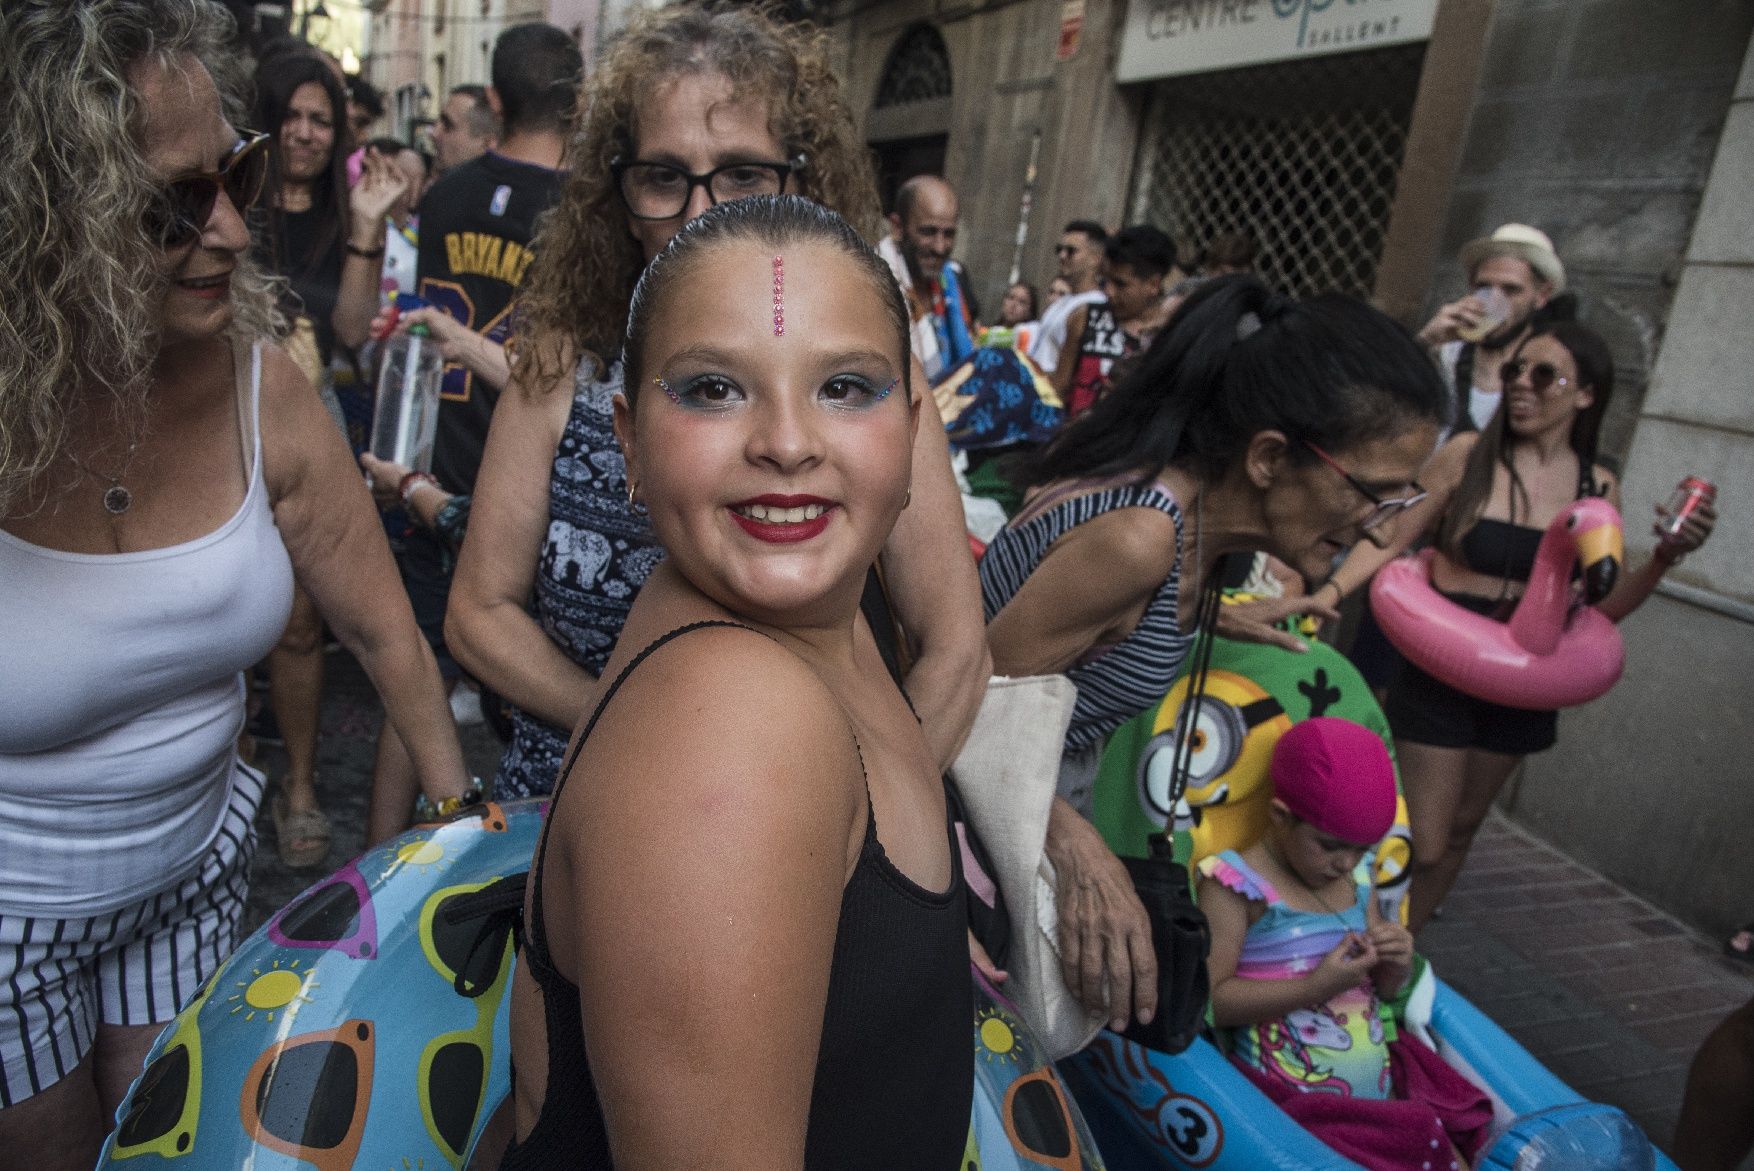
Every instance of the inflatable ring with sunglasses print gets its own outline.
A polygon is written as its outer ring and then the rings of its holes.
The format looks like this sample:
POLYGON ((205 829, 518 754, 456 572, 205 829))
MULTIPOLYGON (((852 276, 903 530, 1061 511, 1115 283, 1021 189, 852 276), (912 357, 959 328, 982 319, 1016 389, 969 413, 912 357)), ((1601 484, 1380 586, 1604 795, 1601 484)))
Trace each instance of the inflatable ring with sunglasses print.
MULTIPOLYGON (((482 807, 451 822, 419 827, 372 850, 312 887, 244 942, 158 1040, 99 1167, 274 1168, 448 1168, 468 1165, 491 1117, 510 1093, 509 989, 516 960, 506 910, 520 907, 522 882, 540 827, 545 798, 482 807)), ((970 1021, 976 1071, 965 1171, 1102 1171, 1104 1164, 1078 1105, 1012 1004, 978 976, 970 1021)))

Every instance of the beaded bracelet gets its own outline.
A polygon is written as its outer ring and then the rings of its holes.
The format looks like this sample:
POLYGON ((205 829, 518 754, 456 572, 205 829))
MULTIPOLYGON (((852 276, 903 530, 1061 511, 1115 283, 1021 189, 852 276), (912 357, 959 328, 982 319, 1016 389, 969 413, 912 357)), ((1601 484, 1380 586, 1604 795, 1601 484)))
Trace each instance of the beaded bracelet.
POLYGON ((433 529, 451 552, 459 549, 466 533, 472 500, 471 495, 453 494, 446 499, 433 518, 433 529))
POLYGON ((484 791, 480 778, 472 777, 469 787, 460 795, 443 798, 437 803, 432 802, 426 794, 422 793, 417 797, 414 807, 414 814, 416 822, 429 822, 443 819, 471 806, 483 803, 484 791))
POLYGON ((398 495, 404 507, 409 509, 411 494, 421 484, 429 484, 435 487, 439 487, 437 478, 429 472, 419 471, 411 471, 403 476, 398 485, 398 495))

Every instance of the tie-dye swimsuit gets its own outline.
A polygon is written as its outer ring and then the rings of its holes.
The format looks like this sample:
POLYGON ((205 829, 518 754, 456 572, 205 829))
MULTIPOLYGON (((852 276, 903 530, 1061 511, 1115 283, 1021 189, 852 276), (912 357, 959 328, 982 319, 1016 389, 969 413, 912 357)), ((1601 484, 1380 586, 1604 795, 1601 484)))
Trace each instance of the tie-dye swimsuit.
MULTIPOLYGON (((1388 1052, 1375 987, 1367 980, 1321 1004, 1292 1011, 1282 1018, 1233 1030, 1234 1056, 1249 1066, 1300 1091, 1326 1092, 1370 1099, 1387 1099, 1392 1095, 1388 1052)), ((1316 968, 1350 931, 1362 935, 1367 931, 1365 904, 1370 888, 1360 884, 1354 904, 1337 913, 1303 911, 1286 905, 1275 888, 1232 849, 1202 860, 1199 871, 1252 901, 1266 904, 1266 911, 1245 936, 1236 974, 1243 979, 1295 979, 1316 968)))

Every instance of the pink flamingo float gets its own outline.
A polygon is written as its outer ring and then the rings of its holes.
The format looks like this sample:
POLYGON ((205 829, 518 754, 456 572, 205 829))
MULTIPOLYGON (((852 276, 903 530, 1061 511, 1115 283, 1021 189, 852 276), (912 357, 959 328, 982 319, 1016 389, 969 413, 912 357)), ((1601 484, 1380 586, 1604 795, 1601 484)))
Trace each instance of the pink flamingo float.
POLYGON ((1593 607, 1610 592, 1624 556, 1620 516, 1606 500, 1590 497, 1572 503, 1554 519, 1541 539, 1526 588, 1507 624, 1449 602, 1432 587, 1430 576, 1431 549, 1393 562, 1378 572, 1369 591, 1373 613, 1392 643, 1414 664, 1459 690, 1479 698, 1517 708, 1550 710, 1588 702, 1607 692, 1621 675, 1624 659, 1622 639, 1614 624, 1593 607), (1570 569, 1582 565, 1583 605, 1574 606, 1570 569))

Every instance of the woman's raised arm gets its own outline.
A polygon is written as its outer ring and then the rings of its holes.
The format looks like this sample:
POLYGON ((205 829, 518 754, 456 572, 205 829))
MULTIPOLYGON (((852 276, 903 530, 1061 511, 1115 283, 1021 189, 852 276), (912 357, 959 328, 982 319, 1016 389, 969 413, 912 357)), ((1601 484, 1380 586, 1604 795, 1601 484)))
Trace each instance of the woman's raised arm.
MULTIPOLYGON (((1668 570, 1688 554, 1705 544, 1715 524, 1715 508, 1707 502, 1687 518, 1675 540, 1661 540, 1650 556, 1635 570, 1624 568, 1613 590, 1596 608, 1617 624, 1642 605, 1656 588, 1668 570)), ((1618 511, 1622 507, 1618 480, 1606 468, 1596 467, 1596 481, 1604 486, 1603 495, 1618 511)), ((1659 509, 1659 521, 1668 519, 1659 509)))
POLYGON ((573 728, 596 680, 537 625, 527 609, 549 520, 549 492, 554 458, 572 405, 572 363, 549 387, 527 387, 520 372, 496 405, 475 487, 468 533, 458 560, 447 611, 445 634, 451 652, 469 673, 516 706, 559 728, 573 728))
POLYGON ((914 443, 911 499, 884 546, 883 569, 896 616, 912 644, 913 662, 906 676, 906 687, 940 767, 948 768, 960 750, 980 706, 991 669, 975 564, 970 549, 960 494, 950 465, 947 439, 932 404, 918 359, 913 359, 912 378, 924 398, 914 443))

